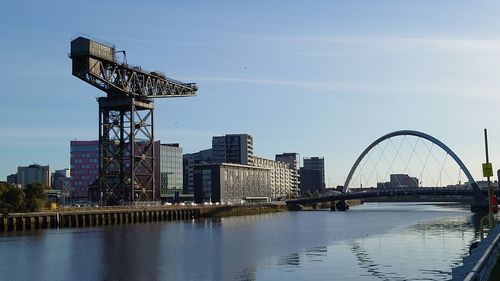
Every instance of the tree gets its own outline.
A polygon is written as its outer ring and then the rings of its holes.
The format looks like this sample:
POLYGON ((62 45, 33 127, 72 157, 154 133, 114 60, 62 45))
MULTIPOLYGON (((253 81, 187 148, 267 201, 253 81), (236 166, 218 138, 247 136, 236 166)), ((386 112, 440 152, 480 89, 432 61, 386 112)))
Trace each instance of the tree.
POLYGON ((25 202, 26 210, 29 211, 33 212, 37 211, 46 205, 47 200, 47 196, 45 192, 46 187, 44 186, 40 183, 35 183, 31 184, 28 184, 24 190, 25 196, 25 202))
POLYGON ((313 196, 312 192, 310 191, 308 191, 306 195, 308 199, 309 198, 312 198, 313 196))
POLYGON ((316 190, 313 195, 314 198, 319 198, 321 195, 319 191, 317 190, 316 190))
POLYGON ((10 212, 19 212, 24 210, 24 194, 22 190, 11 184, 4 182, 0 182, 0 210, 3 214, 7 214, 10 212))

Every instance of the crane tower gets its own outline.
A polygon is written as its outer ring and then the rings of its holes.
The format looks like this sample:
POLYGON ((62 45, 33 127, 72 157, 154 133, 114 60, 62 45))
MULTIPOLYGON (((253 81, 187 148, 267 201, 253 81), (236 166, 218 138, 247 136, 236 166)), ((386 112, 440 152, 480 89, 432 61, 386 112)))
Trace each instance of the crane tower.
POLYGON ((168 78, 162 73, 145 71, 141 67, 128 65, 125 61, 121 63, 117 61, 115 47, 82 37, 79 37, 71 41, 72 74, 80 79, 105 92, 107 96, 97 98, 99 109, 99 184, 101 191, 101 200, 105 203, 111 205, 127 202, 138 201, 149 201, 158 200, 158 192, 155 188, 154 129, 154 106, 153 99, 158 98, 186 97, 196 95, 197 87, 195 83, 185 83, 168 78))

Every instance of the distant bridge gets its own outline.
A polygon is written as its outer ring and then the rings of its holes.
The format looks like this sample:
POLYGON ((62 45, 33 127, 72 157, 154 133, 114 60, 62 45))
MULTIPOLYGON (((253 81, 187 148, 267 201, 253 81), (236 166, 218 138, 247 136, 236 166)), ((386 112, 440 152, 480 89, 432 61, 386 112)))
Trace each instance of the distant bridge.
POLYGON ((369 145, 359 156, 352 167, 347 177, 341 194, 315 198, 304 198, 286 201, 288 205, 297 205, 310 204, 322 202, 329 202, 354 199, 361 199, 379 197, 404 196, 433 195, 436 196, 444 196, 455 195, 473 197, 471 211, 481 211, 488 208, 488 203, 487 198, 480 189, 468 169, 457 155, 447 146, 436 138, 422 132, 410 130, 400 130, 385 135, 379 138, 369 145), (349 185, 354 174, 357 168, 363 159, 375 146, 384 141, 397 136, 414 136, 425 139, 435 144, 447 153, 459 166, 467 178, 469 188, 465 189, 445 188, 438 188, 434 189, 422 188, 405 189, 403 188, 396 190, 384 190, 356 192, 349 192, 349 185))
MULTIPOLYGON (((328 202, 344 200, 363 199, 382 197, 415 196, 461 196, 475 198, 476 194, 476 191, 469 189, 453 189, 441 188, 429 189, 424 189, 403 190, 383 191, 367 191, 357 192, 341 193, 328 196, 313 198, 305 198, 290 200, 286 201, 288 205, 293 204, 298 204, 302 205, 315 203, 328 202)), ((487 191, 480 192, 482 196, 486 196, 487 191)), ((496 193, 500 196, 500 191, 496 193)))

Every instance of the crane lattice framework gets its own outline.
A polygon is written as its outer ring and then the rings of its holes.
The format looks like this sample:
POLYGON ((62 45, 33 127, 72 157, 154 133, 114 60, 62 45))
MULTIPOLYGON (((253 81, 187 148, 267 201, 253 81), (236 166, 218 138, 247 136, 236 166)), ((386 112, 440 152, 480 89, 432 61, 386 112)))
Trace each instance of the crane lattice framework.
POLYGON ((99 181, 102 199, 106 204, 115 204, 123 202, 157 200, 159 191, 155 189, 154 128, 154 98, 188 97, 196 95, 197 87, 195 83, 184 83, 168 78, 162 72, 147 72, 140 67, 132 66, 117 61, 115 47, 82 37, 79 37, 71 41, 72 74, 106 93, 107 97, 101 97, 97 99, 99 106, 99 181))

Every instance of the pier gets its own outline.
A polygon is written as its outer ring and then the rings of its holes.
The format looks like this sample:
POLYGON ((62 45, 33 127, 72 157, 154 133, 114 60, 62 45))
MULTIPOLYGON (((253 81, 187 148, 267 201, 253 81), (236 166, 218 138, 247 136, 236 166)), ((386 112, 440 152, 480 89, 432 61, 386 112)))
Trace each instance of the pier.
POLYGON ((177 207, 173 208, 159 207, 149 207, 147 208, 122 208, 70 210, 62 210, 41 212, 25 213, 13 213, 5 216, 0 214, 0 231, 20 231, 40 229, 81 227, 111 225, 148 222, 175 221, 194 219, 199 218, 204 212, 204 207, 177 207))

